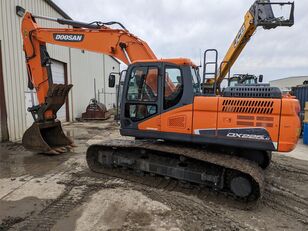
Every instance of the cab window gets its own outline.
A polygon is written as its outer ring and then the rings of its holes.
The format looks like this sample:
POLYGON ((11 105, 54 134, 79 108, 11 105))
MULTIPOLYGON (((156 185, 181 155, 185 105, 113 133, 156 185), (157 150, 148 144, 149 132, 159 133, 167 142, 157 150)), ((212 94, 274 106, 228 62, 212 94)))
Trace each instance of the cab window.
POLYGON ((133 121, 135 122, 138 121, 145 119, 157 113, 157 105, 153 104, 135 104, 131 103, 133 104, 126 104, 125 113, 125 117, 129 118, 133 121))
POLYGON ((129 80, 129 84, 126 99, 127 97, 127 102, 125 105, 125 116, 135 122, 145 119, 153 115, 157 114, 157 107, 156 103, 158 95, 158 67, 135 67, 132 71, 129 80))
POLYGON ((197 69, 191 67, 190 70, 191 68, 192 82, 193 90, 194 94, 199 93, 200 93, 200 84, 199 75, 197 69))
POLYGON ((158 90, 158 68, 156 67, 135 67, 131 73, 129 81, 129 85, 127 95, 127 99, 133 101, 145 101, 154 102, 157 100, 158 90))
POLYGON ((175 67, 167 67, 166 69, 165 67, 164 86, 164 109, 167 109, 172 107, 179 103, 182 97, 183 93, 183 78, 180 69, 175 67))

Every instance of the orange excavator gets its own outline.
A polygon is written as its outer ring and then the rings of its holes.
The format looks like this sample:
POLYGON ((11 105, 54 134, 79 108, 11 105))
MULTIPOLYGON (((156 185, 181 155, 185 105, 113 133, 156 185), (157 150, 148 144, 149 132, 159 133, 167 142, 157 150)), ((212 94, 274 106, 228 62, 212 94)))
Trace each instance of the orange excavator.
MULTIPOLYGON (((72 85, 53 84, 51 70, 51 62, 46 47, 47 43, 98 52, 115 57, 128 65, 123 83, 120 111, 120 135, 135 137, 135 140, 111 140, 107 142, 92 145, 88 148, 86 157, 89 168, 98 173, 116 172, 124 178, 130 170, 155 177, 160 176, 169 177, 195 184, 207 186, 215 190, 246 200, 254 200, 261 197, 263 188, 263 171, 270 163, 272 151, 288 152, 294 149, 298 139, 300 128, 298 113, 300 109, 298 101, 292 97, 282 96, 279 89, 265 85, 255 86, 230 86, 217 96, 217 91, 204 91, 205 81, 200 78, 198 68, 191 60, 185 58, 157 59, 150 47, 143 41, 128 31, 122 24, 115 22, 100 22, 86 23, 63 19, 57 19, 33 15, 26 12, 22 24, 22 33, 29 77, 29 88, 36 90, 39 104, 28 109, 32 114, 35 121, 23 136, 23 145, 28 149, 36 152, 58 154, 66 151, 72 147, 73 143, 64 133, 56 116, 57 112, 64 102, 72 85), (55 21, 74 28, 42 28, 36 22, 37 18, 55 21), (112 25, 118 25, 121 29, 114 29, 112 25)), ((278 26, 293 26, 294 3, 278 3, 282 6, 286 5, 291 6, 289 19, 275 17, 272 10, 272 2, 257 0, 249 10, 245 18, 245 22, 235 40, 224 61, 232 65, 252 33, 252 29, 261 26, 266 29, 274 28, 278 26), (248 27, 250 33, 245 33, 248 27)), ((115 87, 115 75, 109 75, 109 87, 115 87)), ((220 69, 220 76, 226 75, 224 69, 220 69)), ((217 87, 221 78, 215 78, 217 87)))

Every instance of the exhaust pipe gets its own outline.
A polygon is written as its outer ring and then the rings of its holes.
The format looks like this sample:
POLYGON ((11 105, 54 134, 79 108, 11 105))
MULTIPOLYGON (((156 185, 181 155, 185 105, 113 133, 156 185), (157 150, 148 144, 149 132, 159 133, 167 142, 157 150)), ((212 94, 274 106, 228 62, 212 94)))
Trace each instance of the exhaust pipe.
POLYGON ((23 146, 28 150, 40 153, 51 154, 60 154, 67 151, 71 150, 74 146, 72 140, 64 134, 60 121, 52 121, 50 122, 43 122, 45 123, 34 122, 31 127, 27 129, 23 136, 22 141, 23 146))

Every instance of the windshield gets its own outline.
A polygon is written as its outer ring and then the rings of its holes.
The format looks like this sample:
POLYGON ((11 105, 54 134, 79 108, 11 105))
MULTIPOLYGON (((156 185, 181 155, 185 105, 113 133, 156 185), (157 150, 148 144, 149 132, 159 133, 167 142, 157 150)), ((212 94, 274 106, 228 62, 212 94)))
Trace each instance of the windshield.
POLYGON ((192 80, 193 90, 194 93, 200 93, 200 78, 198 68, 195 68, 191 67, 192 80))
POLYGON ((256 79, 252 78, 248 79, 244 79, 246 80, 242 83, 247 84, 249 85, 250 84, 256 84, 256 79))
POLYGON ((229 85, 229 86, 234 87, 237 83, 238 85, 238 78, 232 78, 231 80, 230 78, 229 85))
POLYGON ((234 77, 230 79, 229 82, 229 86, 234 87, 232 86, 236 86, 236 84, 239 84, 250 85, 258 83, 256 82, 256 78, 252 77, 248 78, 241 78, 241 79, 238 77, 234 77))

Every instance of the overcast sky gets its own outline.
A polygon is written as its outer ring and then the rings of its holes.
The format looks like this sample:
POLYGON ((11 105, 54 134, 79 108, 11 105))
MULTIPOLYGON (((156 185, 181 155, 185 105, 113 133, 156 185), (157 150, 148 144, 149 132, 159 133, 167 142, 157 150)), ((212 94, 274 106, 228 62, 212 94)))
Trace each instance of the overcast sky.
MULTIPOLYGON (((200 64, 200 50, 215 48, 219 51, 221 60, 241 26, 246 12, 254 1, 250 0, 129 0, 54 0, 63 10, 75 20, 88 22, 95 21, 120 21, 131 32, 147 42, 158 58, 181 57, 191 58, 195 63, 200 64)), ((293 27, 286 27, 269 30, 258 29, 256 33, 249 42, 232 69, 232 73, 239 73, 264 74, 264 81, 291 76, 308 75, 308 0, 295 0, 295 23, 293 27)))

